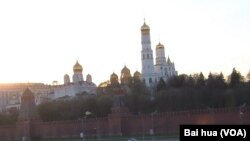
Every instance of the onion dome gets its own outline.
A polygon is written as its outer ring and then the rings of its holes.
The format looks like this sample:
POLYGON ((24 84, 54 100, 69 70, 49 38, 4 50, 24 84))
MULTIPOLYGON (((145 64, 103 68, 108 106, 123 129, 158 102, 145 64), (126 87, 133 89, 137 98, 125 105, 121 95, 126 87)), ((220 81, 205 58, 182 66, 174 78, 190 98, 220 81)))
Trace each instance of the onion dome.
POLYGON ((79 61, 77 61, 73 68, 73 71, 76 72, 82 72, 82 66, 77 62, 79 61))
POLYGON ((164 48, 164 44, 163 46, 160 42, 158 43, 160 44, 156 45, 156 49, 164 48))
POLYGON ((70 78, 68 74, 65 74, 64 77, 64 84, 69 84, 70 82, 70 78))
POLYGON ((141 26, 141 30, 150 30, 150 28, 145 22, 144 20, 144 24, 141 26))
POLYGON ((110 77, 111 81, 113 79, 117 79, 118 81, 118 75, 113 72, 110 77))
POLYGON ((66 74, 65 73, 64 78, 69 78, 69 76, 70 75, 66 74))
POLYGON ((118 79, 118 75, 114 73, 112 73, 110 77, 110 81, 111 85, 115 85, 119 84, 118 79))
POLYGON ((130 73, 130 71, 126 66, 126 64, 123 69, 122 68, 121 73, 130 73))
POLYGON ((141 73, 137 71, 134 73, 134 77, 140 77, 141 73))
POLYGON ((89 73, 86 78, 86 81, 90 83, 92 82, 92 77, 89 73))

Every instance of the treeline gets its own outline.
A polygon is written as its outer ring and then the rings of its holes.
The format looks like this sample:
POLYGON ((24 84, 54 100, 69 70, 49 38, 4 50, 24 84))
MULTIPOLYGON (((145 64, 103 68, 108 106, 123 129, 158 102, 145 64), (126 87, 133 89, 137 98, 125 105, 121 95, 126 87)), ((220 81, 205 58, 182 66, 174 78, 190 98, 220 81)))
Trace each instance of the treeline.
POLYGON ((166 82, 162 78, 157 85, 153 90, 149 91, 142 82, 138 81, 132 81, 128 86, 130 90, 125 97, 125 105, 129 108, 130 112, 134 114, 158 112, 180 111, 184 110, 205 109, 217 108, 232 107, 236 107, 250 104, 250 71, 247 76, 248 77, 243 77, 240 72, 239 72, 234 68, 231 74, 226 79, 222 73, 217 74, 215 73, 211 73, 206 77, 201 73, 189 75, 183 74, 173 77, 166 82))
POLYGON ((202 73, 198 74, 190 75, 189 76, 184 74, 182 75, 176 76, 169 80, 167 85, 162 79, 157 86, 156 93, 155 105, 156 105, 155 109, 162 112, 169 111, 189 110, 194 109, 206 109, 215 108, 232 107, 236 107, 244 105, 250 105, 250 74, 249 72, 246 78, 245 78, 234 68, 231 74, 226 81, 222 73, 218 74, 214 74, 210 73, 206 80, 202 73))
POLYGON ((67 98, 49 102, 38 105, 38 110, 40 117, 43 121, 51 121, 70 120, 74 120, 82 118, 100 117, 104 117, 108 115, 107 114, 111 112, 112 102, 112 95, 105 95, 91 96, 84 94, 79 94, 75 97, 71 98, 67 98))
POLYGON ((15 111, 8 112, 4 112, 0 113, 0 125, 7 125, 14 124, 17 120, 18 116, 18 112, 14 110, 15 111))

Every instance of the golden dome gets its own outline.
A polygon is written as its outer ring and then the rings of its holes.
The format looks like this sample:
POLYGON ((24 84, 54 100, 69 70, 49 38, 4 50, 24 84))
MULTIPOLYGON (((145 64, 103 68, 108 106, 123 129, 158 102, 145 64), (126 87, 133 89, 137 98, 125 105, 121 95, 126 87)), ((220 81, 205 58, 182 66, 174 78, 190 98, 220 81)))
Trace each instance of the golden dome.
POLYGON ((164 48, 164 44, 163 46, 159 41, 159 43, 156 47, 156 49, 164 48))
POLYGON ((77 61, 73 68, 74 73, 76 71, 82 71, 82 66, 77 62, 79 61, 77 61))
POLYGON ((140 75, 140 72, 136 71, 134 74, 135 77, 140 77, 141 73, 140 75))
POLYGON ((118 75, 113 72, 110 77, 112 79, 117 79, 118 81, 118 75))
POLYGON ((64 77, 69 77, 69 75, 67 74, 65 74, 64 77))
POLYGON ((146 25, 145 21, 144 23, 141 27, 141 30, 149 30, 150 29, 148 25, 146 25))
POLYGON ((130 71, 126 66, 126 64, 123 69, 122 68, 121 73, 130 73, 130 71))

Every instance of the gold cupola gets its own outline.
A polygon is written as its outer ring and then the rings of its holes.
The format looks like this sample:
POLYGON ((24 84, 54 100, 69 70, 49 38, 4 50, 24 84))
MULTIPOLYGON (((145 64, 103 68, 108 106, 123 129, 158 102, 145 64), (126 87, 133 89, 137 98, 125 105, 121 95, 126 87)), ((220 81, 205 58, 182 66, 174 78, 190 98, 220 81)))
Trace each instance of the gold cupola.
POLYGON ((73 71, 76 72, 82 72, 83 68, 82 67, 79 63, 78 60, 75 65, 73 67, 73 71))
POLYGON ((123 69, 122 68, 121 73, 130 73, 130 71, 126 66, 126 64, 123 69))
POLYGON ((156 49, 164 48, 164 45, 159 42, 157 46, 156 44, 156 49))
POLYGON ((144 24, 141 26, 141 30, 150 30, 150 28, 145 22, 144 20, 144 24))

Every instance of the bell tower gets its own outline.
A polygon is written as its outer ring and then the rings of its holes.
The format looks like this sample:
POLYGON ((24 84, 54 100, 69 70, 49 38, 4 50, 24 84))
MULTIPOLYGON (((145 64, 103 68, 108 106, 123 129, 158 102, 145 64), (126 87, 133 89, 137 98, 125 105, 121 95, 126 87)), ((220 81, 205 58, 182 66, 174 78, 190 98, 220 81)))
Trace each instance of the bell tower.
POLYGON ((145 23, 145 19, 144 22, 144 23, 141 27, 141 42, 142 48, 141 53, 142 71, 140 72, 142 72, 141 76, 142 80, 147 86, 151 86, 153 83, 154 77, 153 79, 154 73, 154 67, 153 56, 153 52, 151 48, 150 31, 150 27, 145 23))

